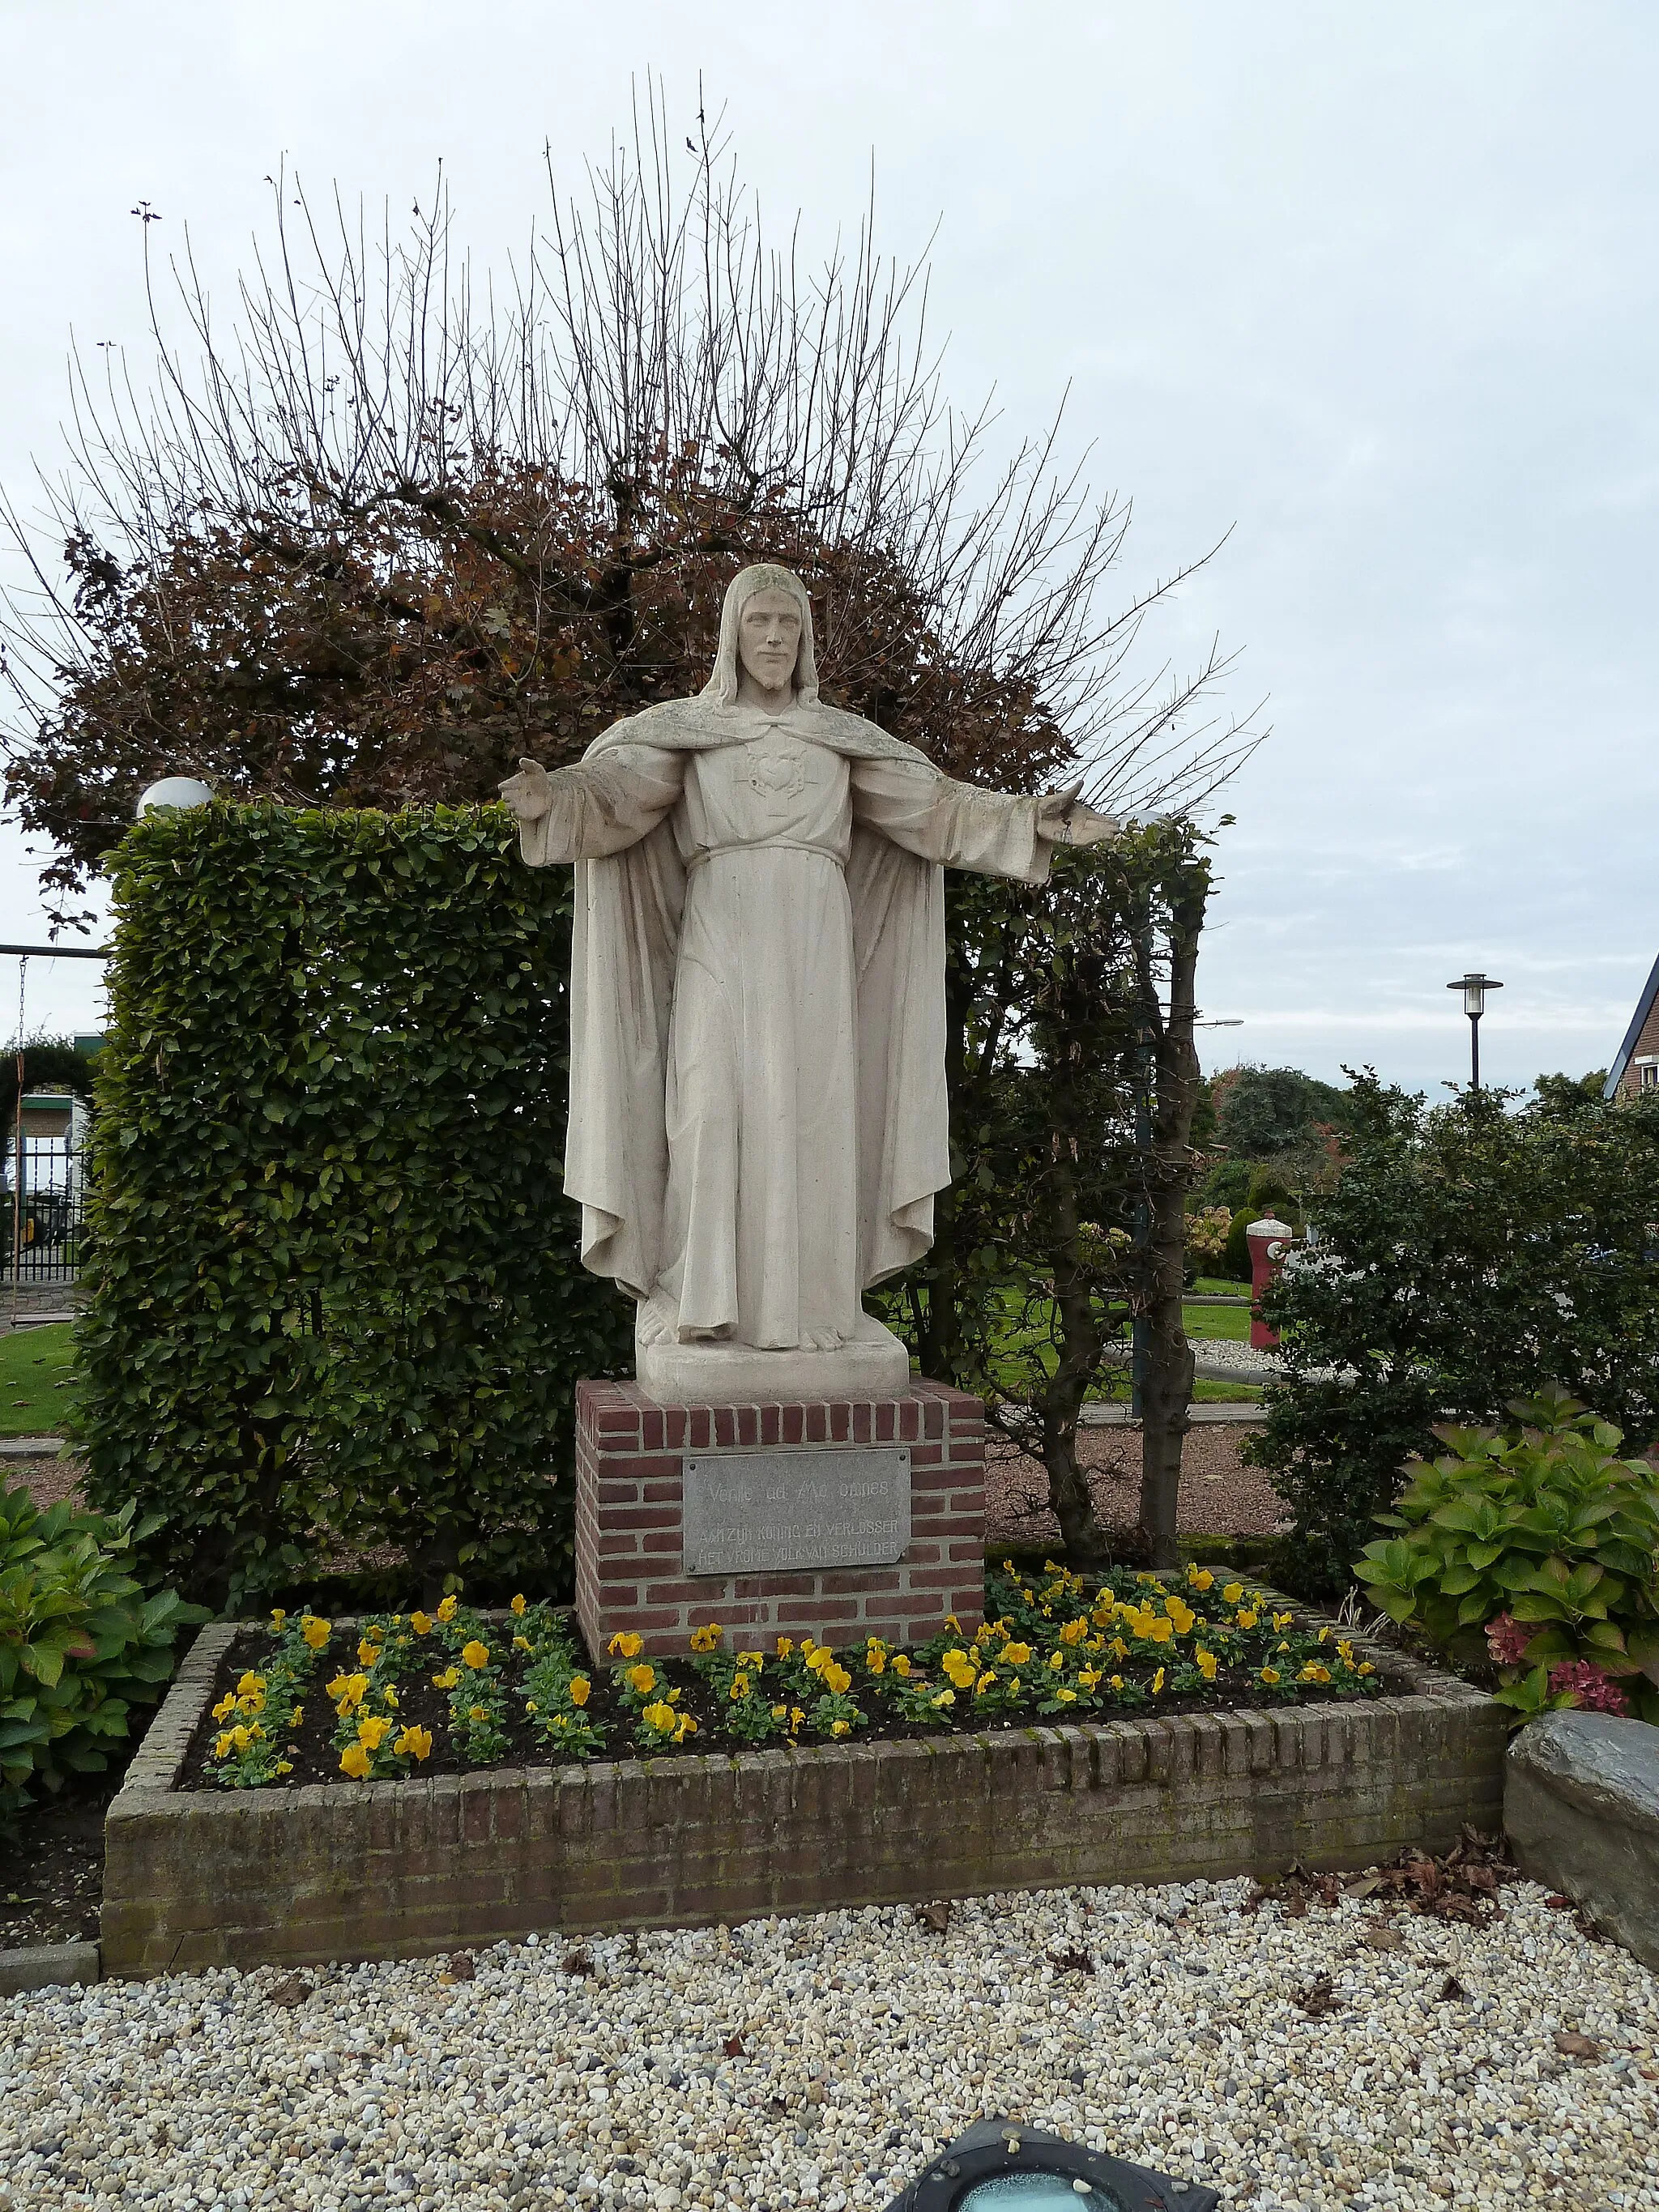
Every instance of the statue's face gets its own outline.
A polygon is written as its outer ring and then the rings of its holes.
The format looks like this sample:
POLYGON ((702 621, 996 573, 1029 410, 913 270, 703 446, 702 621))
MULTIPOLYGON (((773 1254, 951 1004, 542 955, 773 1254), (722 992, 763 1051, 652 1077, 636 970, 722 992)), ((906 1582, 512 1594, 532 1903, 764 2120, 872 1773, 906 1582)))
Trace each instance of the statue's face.
POLYGON ((738 623, 738 653, 744 669, 757 684, 766 690, 778 690, 788 684, 795 671, 803 625, 798 605, 787 592, 770 589, 755 594, 744 605, 738 623))

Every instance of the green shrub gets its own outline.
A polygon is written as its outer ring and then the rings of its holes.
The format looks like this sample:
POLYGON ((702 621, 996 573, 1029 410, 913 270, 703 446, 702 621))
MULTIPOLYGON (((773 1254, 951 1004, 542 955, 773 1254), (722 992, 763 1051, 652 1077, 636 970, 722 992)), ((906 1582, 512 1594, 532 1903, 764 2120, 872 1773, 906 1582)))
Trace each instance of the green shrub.
POLYGON ((1233 1213, 1224 1248, 1221 1273, 1233 1281, 1248 1282, 1251 1277, 1251 1262, 1246 1232, 1252 1223, 1261 1216, 1256 1207, 1246 1204, 1233 1213))
POLYGON ((1266 1302, 1288 1376, 1268 1389, 1267 1425, 1243 1446, 1246 1459, 1267 1470, 1294 1521, 1273 1563, 1280 1583, 1310 1599, 1338 1598, 1350 1585, 1350 1564, 1374 1533, 1374 1516, 1390 1510, 1409 1462, 1433 1455, 1437 1425, 1497 1425, 1509 1403, 1551 1377, 1620 1429, 1627 1449, 1644 1449, 1659 1429, 1659 1094, 1613 1106, 1583 1102, 1566 1113, 1547 1105, 1513 1112, 1501 1097, 1483 1092, 1436 1110, 1364 1078, 1355 1085, 1351 1156, 1336 1186, 1318 1200, 1319 1246, 1282 1273, 1266 1302))
POLYGON ((556 1584, 569 1565, 574 1382, 628 1369, 633 1309, 578 1264, 578 1216, 560 1189, 567 1081, 570 872, 525 867, 504 808, 402 814, 216 805, 147 817, 112 856, 117 921, 95 1127, 90 1297, 77 1334, 81 1440, 92 1500, 107 1509, 136 1494, 161 1515, 146 1553, 194 1596, 241 1609, 374 1547, 402 1585, 433 1592, 465 1565, 472 1585, 556 1584))
POLYGON ((150 1525, 134 1522, 132 1507, 112 1517, 77 1512, 65 1501, 40 1511, 25 1487, 0 1491, 0 1827, 12 1828, 20 1812, 33 1802, 29 1783, 56 1791, 70 1775, 104 1770, 110 1746, 126 1738, 131 1707, 157 1699, 173 1669, 173 1644, 180 1629, 208 1618, 204 1609, 187 1606, 170 1589, 148 1595, 132 1573, 135 1548, 150 1525))
POLYGON ((1500 1668, 1499 1698, 1526 1717, 1550 1706, 1583 1705, 1659 1721, 1659 1480, 1648 1462, 1616 1457, 1620 1432, 1558 1389, 1511 1406, 1512 1423, 1501 1431, 1449 1426, 1438 1432, 1446 1453, 1419 1469, 1381 1524, 1397 1533, 1370 1544, 1353 1569, 1374 1603, 1397 1622, 1413 1626, 1455 1657, 1490 1657, 1500 1668))

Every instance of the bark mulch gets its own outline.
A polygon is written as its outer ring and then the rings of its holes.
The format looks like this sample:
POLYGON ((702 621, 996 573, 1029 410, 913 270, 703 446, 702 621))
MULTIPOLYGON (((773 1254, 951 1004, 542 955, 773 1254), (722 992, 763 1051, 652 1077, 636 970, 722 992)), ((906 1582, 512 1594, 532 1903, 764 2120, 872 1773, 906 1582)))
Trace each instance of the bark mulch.
MULTIPOLYGON (((1289 1518, 1264 1472, 1242 1464, 1238 1451, 1249 1429, 1217 1424, 1194 1427, 1184 1441, 1177 1523, 1182 1533, 1232 1536, 1273 1534, 1289 1518)), ((987 1451, 987 1547, 1007 1544, 1028 1551, 1060 1543, 1059 1525, 1047 1506, 1047 1475, 1040 1463, 998 1442, 987 1451)), ((1079 1434, 1079 1458, 1088 1472, 1097 1513, 1107 1528, 1131 1531, 1137 1522, 1140 1476, 1140 1432, 1125 1428, 1085 1430, 1079 1434)))

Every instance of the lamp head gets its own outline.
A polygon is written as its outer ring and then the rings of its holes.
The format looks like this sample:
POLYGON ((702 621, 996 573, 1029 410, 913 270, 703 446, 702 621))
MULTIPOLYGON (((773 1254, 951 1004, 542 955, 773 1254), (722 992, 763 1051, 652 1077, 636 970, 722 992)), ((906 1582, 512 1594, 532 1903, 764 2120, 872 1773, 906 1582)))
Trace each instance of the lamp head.
POLYGON ((1461 991, 1463 994, 1463 1010, 1471 1018, 1479 1019, 1484 1012, 1486 991, 1504 988, 1502 982, 1478 972, 1472 972, 1447 985, 1448 989, 1461 991))

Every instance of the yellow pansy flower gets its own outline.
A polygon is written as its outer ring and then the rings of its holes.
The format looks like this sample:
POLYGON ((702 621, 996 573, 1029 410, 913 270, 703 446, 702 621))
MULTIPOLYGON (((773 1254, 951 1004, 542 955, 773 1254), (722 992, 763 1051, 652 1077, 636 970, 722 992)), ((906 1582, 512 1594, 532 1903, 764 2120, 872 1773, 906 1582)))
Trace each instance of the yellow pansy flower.
POLYGON ((723 1638, 723 1628, 718 1624, 711 1622, 691 1631, 689 1640, 691 1650, 699 1653, 708 1653, 716 1649, 723 1638))
POLYGON ((1222 1601, 1231 1607, 1237 1607, 1243 1597, 1243 1584, 1235 1581, 1224 1586, 1221 1592, 1222 1601))
POLYGON ((1022 1667, 1030 1662, 1031 1656, 1030 1646, 1023 1642, 1008 1641, 1005 1645, 1002 1656, 1006 1662, 1015 1667, 1022 1667))
POLYGON ((1157 1694, 1162 1692, 1165 1679, 1165 1669, 1160 1667, 1154 1674, 1150 1686, 1152 1693, 1157 1694))
POLYGON ((412 1758, 422 1762, 430 1755, 432 1740, 430 1732, 423 1728, 412 1725, 404 1729, 393 1743, 392 1749, 395 1755, 412 1758))
POLYGON ((638 1656, 642 1649, 642 1638, 635 1632, 621 1632, 613 1635, 607 1648, 610 1656, 632 1659, 638 1656))
POLYGON ((636 1694, 647 1695, 657 1685, 657 1678, 654 1669, 649 1664, 641 1662, 628 1668, 623 1676, 628 1686, 636 1694))
POLYGON ((431 1678, 433 1686, 443 1690, 453 1690, 460 1680, 460 1669, 453 1664, 441 1673, 431 1678))
POLYGON ((578 1675, 572 1678, 568 1686, 568 1693, 572 1703, 579 1708, 586 1705, 591 1693, 591 1682, 588 1678, 578 1675))
POLYGON ((217 1721, 224 1721, 235 1709, 236 1700, 234 1693, 228 1692, 212 1709, 212 1717, 217 1721))
POLYGON ((1188 1580, 1190 1586, 1201 1592, 1206 1592, 1212 1587, 1214 1581, 1213 1572, 1206 1568, 1193 1566, 1188 1569, 1188 1580))
POLYGON ((831 1730, 832 1737, 843 1737, 850 1732, 850 1723, 844 1719, 838 1719, 832 1723, 831 1730))
POLYGON ((788 1658, 794 1650, 794 1644, 793 1639, 786 1636, 780 1635, 775 1640, 776 1655, 781 1658, 788 1658))
POLYGON ((424 1637, 430 1633, 434 1624, 431 1616, 421 1611, 415 1611, 410 1617, 410 1624, 416 1636, 424 1637))
POLYGON ((470 1668, 477 1671, 486 1668, 489 1663, 489 1654, 487 1647, 477 1639, 471 1639, 463 1646, 460 1656, 463 1662, 470 1668))
POLYGON ((301 1635, 307 1646, 314 1651, 321 1649, 327 1642, 331 1633, 331 1623, 307 1614, 301 1619, 301 1635))
POLYGON ((526 1609, 526 1600, 522 1593, 516 1593, 509 1601, 509 1610, 516 1616, 522 1616, 526 1609))
POLYGON ((436 1617, 441 1622, 447 1624, 453 1620, 458 1606, 458 1597, 452 1594, 446 1596, 440 1603, 436 1609, 436 1617))
POLYGON ((1194 1662, 1206 1682, 1214 1682, 1218 1663, 1215 1654, 1200 1646, 1194 1650, 1194 1662))
POLYGON ((954 1690, 947 1689, 932 1696, 930 1702, 934 1708, 943 1710, 954 1705, 956 1696, 954 1690))
POLYGON ((1237 1615, 1237 1626, 1243 1630, 1252 1630, 1257 1626, 1259 1619, 1259 1612, 1252 1607, 1239 1610, 1237 1615))
POLYGON ((892 1671, 902 1678, 908 1677, 912 1671, 912 1662, 908 1655, 902 1651, 894 1655, 891 1661, 892 1671))
POLYGON ((339 1764, 342 1771, 353 1778, 362 1778, 368 1775, 372 1764, 371 1753, 360 1741, 348 1746, 342 1753, 339 1764))
POLYGON ((371 1752, 378 1750, 391 1729, 392 1723, 384 1717, 366 1717, 358 1723, 358 1739, 371 1752))
POLYGON ((372 1668, 377 1664, 381 1656, 380 1645, 366 1637, 360 1639, 357 1653, 359 1662, 362 1667, 372 1668))
POLYGON ((833 1662, 823 1669, 821 1678, 827 1688, 834 1694, 843 1694, 850 1688, 852 1678, 848 1671, 838 1664, 833 1662))
POLYGON ((740 1670, 733 1675, 728 1695, 730 1701, 739 1701, 747 1697, 751 1685, 749 1675, 740 1670))
POLYGON ((1270 1686, 1278 1685, 1282 1679, 1279 1671, 1271 1666, 1264 1666, 1260 1671, 1259 1679, 1263 1684, 1270 1686))

